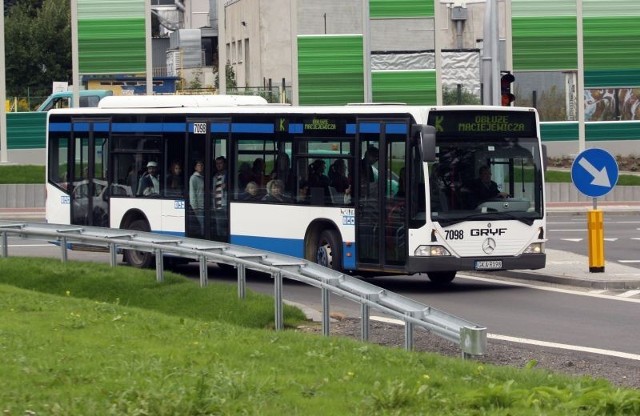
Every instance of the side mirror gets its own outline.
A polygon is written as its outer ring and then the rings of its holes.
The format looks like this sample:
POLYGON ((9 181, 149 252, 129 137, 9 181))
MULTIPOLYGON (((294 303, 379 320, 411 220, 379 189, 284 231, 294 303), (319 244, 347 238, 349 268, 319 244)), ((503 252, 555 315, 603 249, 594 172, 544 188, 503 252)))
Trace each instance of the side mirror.
POLYGON ((547 146, 544 144, 542 144, 542 154, 543 172, 545 172, 546 173, 548 161, 547 150, 547 146))
POLYGON ((419 137, 421 146, 423 162, 436 162, 436 147, 435 143, 436 137, 436 131, 435 127, 430 125, 424 124, 418 125, 412 125, 411 132, 413 137, 419 137))

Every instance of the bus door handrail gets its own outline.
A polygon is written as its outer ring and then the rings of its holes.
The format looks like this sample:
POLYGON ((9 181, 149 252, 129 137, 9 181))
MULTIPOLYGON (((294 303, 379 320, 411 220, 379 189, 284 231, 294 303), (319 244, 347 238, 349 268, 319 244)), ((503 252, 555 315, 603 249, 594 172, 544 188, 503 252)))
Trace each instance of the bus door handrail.
POLYGON ((1 257, 8 257, 8 236, 45 240, 60 246, 62 262, 67 262, 67 251, 75 246, 89 247, 110 253, 110 265, 115 268, 117 253, 129 249, 153 253, 156 257, 156 281, 164 281, 163 255, 171 255, 189 258, 200 262, 200 287, 208 284, 207 263, 221 263, 233 266, 237 269, 238 296, 244 299, 246 284, 246 269, 254 270, 270 274, 274 280, 275 314, 275 326, 277 330, 283 330, 283 310, 282 283, 284 278, 304 283, 322 289, 322 327, 324 335, 329 335, 330 314, 329 293, 360 303, 361 307, 361 339, 368 342, 369 334, 370 308, 375 309, 403 321, 405 328, 405 348, 411 351, 414 347, 414 327, 420 327, 460 346, 463 357, 486 354, 487 328, 387 290, 352 276, 327 268, 306 260, 242 246, 185 237, 167 236, 155 233, 85 226, 41 223, 27 223, 0 221, 0 233, 1 257))

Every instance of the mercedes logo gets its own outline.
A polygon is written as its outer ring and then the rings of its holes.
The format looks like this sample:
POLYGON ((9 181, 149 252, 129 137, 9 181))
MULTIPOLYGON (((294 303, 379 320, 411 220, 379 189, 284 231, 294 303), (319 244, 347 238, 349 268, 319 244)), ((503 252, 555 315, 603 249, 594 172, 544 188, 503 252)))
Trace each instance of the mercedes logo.
POLYGON ((482 246, 483 251, 487 254, 492 254, 496 247, 496 243, 494 239, 492 238, 488 238, 486 239, 485 239, 482 245, 482 246))

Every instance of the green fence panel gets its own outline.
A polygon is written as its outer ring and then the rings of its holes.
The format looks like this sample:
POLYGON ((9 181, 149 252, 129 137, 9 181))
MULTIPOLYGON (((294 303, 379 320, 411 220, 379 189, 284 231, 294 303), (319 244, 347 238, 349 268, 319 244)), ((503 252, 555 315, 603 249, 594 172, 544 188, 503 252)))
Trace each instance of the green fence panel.
POLYGON ((364 101, 363 41, 361 35, 331 35, 327 36, 298 36, 298 67, 299 103, 310 105, 337 105, 364 101))
POLYGON ((417 18, 434 17, 434 0, 369 0, 370 17, 375 19, 376 18, 417 18))
POLYGON ((7 113, 7 149, 11 150, 22 149, 32 149, 45 148, 46 124, 47 112, 18 112, 16 113, 7 113))
POLYGON ((398 102, 413 105, 436 105, 436 74, 434 70, 414 71, 372 71, 372 97, 374 102, 398 102))

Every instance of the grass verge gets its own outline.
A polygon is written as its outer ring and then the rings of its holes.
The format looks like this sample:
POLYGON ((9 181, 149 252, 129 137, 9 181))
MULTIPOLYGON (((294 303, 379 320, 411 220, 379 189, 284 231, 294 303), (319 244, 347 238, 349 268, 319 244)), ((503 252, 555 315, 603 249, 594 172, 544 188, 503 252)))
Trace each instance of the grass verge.
POLYGON ((38 165, 8 165, 6 166, 0 166, 0 184, 45 184, 45 167, 38 165))
MULTIPOLYGON (((615 388, 605 381, 568 377, 530 368, 522 370, 482 365, 476 362, 387 348, 346 339, 328 338, 288 331, 275 332, 261 329, 273 316, 273 302, 267 297, 250 294, 246 300, 232 302, 221 298, 236 298, 235 290, 219 284, 200 289, 195 283, 168 273, 166 283, 155 283, 154 272, 97 264, 66 263, 53 260, 0 258, 0 371, 3 375, 3 387, 0 391, 0 409, 4 415, 81 415, 233 415, 397 415, 412 414, 465 415, 633 415, 640 413, 640 392, 615 388), (272 308, 261 319, 252 304, 264 301, 272 308), (252 319, 234 317, 248 313, 252 319)), ((296 310, 289 308, 284 313, 291 322, 298 318, 296 310)))
MULTIPOLYGON (((548 183, 571 183, 571 172, 569 171, 547 170, 545 173, 545 181, 548 183)), ((640 175, 629 175, 621 174, 618 179, 617 186, 640 186, 640 175)))

